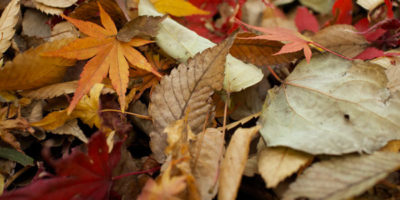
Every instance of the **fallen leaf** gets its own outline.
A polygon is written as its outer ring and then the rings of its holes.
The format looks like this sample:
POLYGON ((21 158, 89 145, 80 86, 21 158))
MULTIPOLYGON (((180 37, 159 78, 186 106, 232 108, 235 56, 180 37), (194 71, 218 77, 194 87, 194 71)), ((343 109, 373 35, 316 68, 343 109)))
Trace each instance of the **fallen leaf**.
POLYGON ((218 199, 223 200, 230 200, 236 198, 237 193, 248 156, 249 150, 249 146, 251 141, 258 133, 260 126, 256 126, 251 128, 240 128, 236 130, 231 139, 226 151, 224 160, 222 161, 219 180, 220 184, 219 185, 218 199))
POLYGON ((57 41, 43 44, 36 48, 28 50, 21 54, 17 54, 13 61, 5 63, 4 67, 0 71, 0 89, 5 90, 22 90, 38 88, 43 86, 62 81, 66 71, 67 67, 75 64, 75 61, 69 59, 59 58, 54 58, 41 56, 42 52, 51 51, 57 49, 71 41, 71 39, 64 39, 57 41))
POLYGON ((306 59, 309 63, 312 55, 311 49, 309 45, 312 41, 299 33, 295 31, 284 28, 277 27, 275 28, 265 28, 249 25, 242 22, 238 21, 240 24, 244 25, 249 28, 259 31, 266 35, 262 35, 246 38, 248 39, 252 39, 257 41, 260 40, 286 41, 287 43, 277 52, 272 55, 277 55, 296 52, 302 50, 303 50, 306 59))
POLYGON ((100 83, 108 73, 113 87, 118 95, 122 112, 125 108, 125 94, 129 80, 129 66, 128 62, 138 68, 152 72, 160 77, 160 74, 154 70, 141 53, 133 48, 144 45, 151 42, 143 39, 136 38, 127 43, 119 42, 116 38, 117 30, 114 23, 110 17, 103 9, 99 3, 99 7, 101 20, 104 28, 94 23, 75 19, 62 15, 66 19, 77 27, 82 32, 88 35, 89 37, 78 39, 70 43, 66 46, 56 51, 46 53, 45 55, 50 56, 62 57, 72 59, 85 60, 91 58, 85 66, 83 71, 73 98, 67 110, 70 114, 81 98, 88 92, 95 83, 100 83))
POLYGON ((35 2, 43 4, 47 6, 51 7, 66 8, 71 6, 75 4, 78 0, 34 0, 35 2))
POLYGON ((15 27, 17 23, 19 18, 20 8, 20 0, 13 0, 9 2, 9 3, 2 13, 0 19, 0 33, 1 37, 0 42, 0 57, 2 57, 1 55, 10 47, 11 43, 11 39, 13 38, 15 31, 15 27))
POLYGON ((261 175, 266 183, 267 188, 274 188, 283 180, 299 170, 302 167, 309 163, 314 158, 311 155, 284 147, 273 148, 267 147, 258 153, 258 170, 261 175))
POLYGON ((335 18, 334 23, 337 24, 350 24, 352 23, 352 19, 353 9, 352 0, 336 0, 332 8, 332 13, 335 18))
POLYGON ((299 32, 303 32, 305 30, 311 31, 315 33, 317 33, 319 30, 319 25, 317 20, 313 14, 305 7, 298 7, 296 11, 295 22, 297 28, 299 32))
POLYGON ((284 46, 281 42, 265 40, 255 40, 250 38, 258 36, 252 33, 240 33, 235 40, 230 50, 230 54, 235 57, 246 62, 254 64, 260 67, 264 67, 270 65, 280 64, 284 63, 288 63, 295 59, 300 57, 302 55, 295 53, 291 53, 283 55, 273 55, 273 53, 277 52, 284 46))
MULTIPOLYGON (((370 61, 371 62, 379 65, 385 68, 385 72, 388 80, 388 82, 387 86, 392 93, 396 93, 396 92, 400 91, 400 58, 397 56, 387 56, 383 57, 380 57, 370 61)), ((384 53, 390 53, 399 53, 399 51, 389 51, 384 53)))
POLYGON ((59 23, 54 26, 51 31, 51 35, 52 35, 49 40, 50 41, 54 41, 66 38, 78 38, 79 36, 80 35, 78 30, 70 23, 66 21, 59 23))
POLYGON ((337 25, 332 25, 325 28, 316 33, 311 39, 313 41, 325 47, 326 48, 350 58, 352 58, 356 56, 365 50, 365 49, 369 44, 367 40, 361 35, 357 31, 353 26, 344 24, 339 24, 337 25))
MULTIPOLYGON (((22 165, 25 166, 33 166, 34 164, 34 159, 28 156, 27 155, 16 150, 11 148, 8 148, 0 147, 0 156, 1 158, 17 162, 22 165)), ((4 169, 2 167, 2 174, 4 169)), ((0 198, 1 200, 1 196, 0 198)))
POLYGON ((192 4, 188 1, 182 0, 151 0, 151 1, 156 9, 161 13, 165 13, 178 17, 188 16, 195 15, 205 15, 209 14, 209 12, 198 8, 192 4))
POLYGON ((46 15, 38 10, 29 9, 24 12, 24 16, 22 22, 22 34, 30 37, 43 38, 47 38, 51 36, 51 28, 47 22, 50 18, 46 15))
POLYGON ((113 181, 111 171, 117 164, 120 159, 120 154, 121 142, 117 143, 110 154, 109 153, 105 135, 103 132, 98 132, 92 136, 88 144, 88 154, 85 154, 77 149, 73 149, 72 153, 59 160, 53 161, 51 163, 55 168, 57 176, 49 179, 40 179, 22 188, 9 192, 5 192, 0 198, 2 200, 26 200, 49 199, 69 200, 78 196, 84 199, 101 199, 103 200, 110 199, 111 188, 113 181))
POLYGON ((300 2, 301 4, 311 8, 312 9, 322 14, 327 14, 330 12, 331 12, 334 1, 318 0, 300 0, 300 2))
POLYGON ((162 17, 143 16, 139 16, 125 24, 123 28, 118 31, 117 38, 118 40, 123 42, 127 42, 131 41, 131 39, 137 36, 149 36, 154 37, 158 34, 159 26, 160 22, 166 18, 166 16, 162 17))
POLYGON ((259 121, 262 127, 260 131, 269 147, 278 146, 286 146, 312 154, 328 154, 339 155, 352 152, 372 152, 379 149, 389 141, 395 139, 400 139, 399 125, 395 122, 400 120, 399 103, 400 93, 391 93, 387 88, 388 82, 383 68, 378 65, 360 61, 348 61, 332 55, 321 55, 312 59, 310 63, 302 62, 296 66, 295 70, 287 77, 283 86, 270 90, 265 107, 259 121))
POLYGON ((33 0, 33 2, 36 8, 41 11, 47 14, 52 15, 61 15, 63 13, 63 9, 61 8, 60 8, 49 6, 45 4, 38 2, 35 0, 33 0))
POLYGON ((389 142, 383 147, 378 151, 389 152, 398 153, 400 150, 400 140, 393 140, 389 142))
POLYGON ((384 0, 357 0, 357 2, 356 3, 365 9, 369 11, 373 10, 375 8, 380 5, 384 3, 384 0))
POLYGON ((217 129, 213 128, 208 128, 203 132, 199 134, 197 139, 194 144, 191 144, 190 149, 191 157, 191 165, 192 173, 196 181, 196 185, 199 191, 202 200, 210 200, 214 198, 218 191, 218 179, 220 168, 220 163, 223 158, 225 148, 224 145, 225 141, 223 133, 217 129))
POLYGON ((51 133, 55 134, 64 135, 71 135, 77 138, 83 142, 86 143, 88 143, 88 139, 87 138, 81 129, 78 125, 78 120, 74 119, 65 123, 61 126, 51 130, 51 133))
POLYGON ((383 179, 391 172, 399 168, 400 166, 400 154, 377 152, 371 155, 352 155, 339 158, 335 158, 317 163, 305 170, 303 174, 299 176, 295 182, 289 186, 289 190, 284 194, 283 198, 284 200, 295 199, 299 197, 314 199, 348 199, 362 193, 370 188, 379 181, 383 179))
POLYGON ((376 58, 381 57, 385 55, 384 51, 378 49, 374 47, 369 47, 367 48, 356 56, 355 55, 354 59, 369 60, 376 58))
POLYGON ((208 49, 188 60, 187 64, 183 63, 171 71, 170 75, 164 76, 161 80, 160 85, 156 86, 151 96, 151 102, 149 108, 149 112, 152 117, 156 133, 152 133, 154 137, 160 137, 161 143, 150 143, 154 153, 159 154, 162 158, 164 148, 166 145, 165 135, 162 134, 164 129, 171 123, 182 118, 187 114, 188 122, 194 133, 198 133, 202 131, 204 124, 208 124, 206 121, 208 117, 213 115, 213 108, 211 96, 215 90, 221 90, 223 86, 223 75, 226 59, 229 49, 233 42, 232 37, 215 47, 208 49), (155 146, 161 150, 161 152, 155 152, 155 146))
MULTIPOLYGON (((194 32, 186 28, 170 18, 167 18, 160 23, 160 29, 156 38, 157 45, 161 47, 167 54, 183 63, 187 61, 187 59, 202 51, 216 45, 209 40, 198 35, 194 32)), ((236 92, 255 84, 261 80, 263 76, 261 70, 254 66, 246 64, 229 55, 228 54, 225 71, 224 88, 231 92, 236 92)), ((141 16, 145 15, 152 16, 162 16, 162 14, 157 12, 149 0, 141 0, 139 4, 139 15, 141 16)))

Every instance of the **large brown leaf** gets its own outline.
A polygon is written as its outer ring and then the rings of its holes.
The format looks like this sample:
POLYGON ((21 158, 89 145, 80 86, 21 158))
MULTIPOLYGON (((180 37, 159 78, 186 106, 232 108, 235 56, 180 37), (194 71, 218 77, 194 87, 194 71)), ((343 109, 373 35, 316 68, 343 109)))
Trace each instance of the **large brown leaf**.
POLYGON ((149 108, 149 112, 152 117, 155 128, 155 132, 151 133, 151 146, 157 160, 162 162, 164 149, 166 146, 166 136, 162 133, 165 127, 171 123, 184 117, 188 112, 188 122, 194 133, 199 133, 204 125, 208 115, 212 115, 213 108, 211 96, 215 90, 220 90, 223 86, 224 73, 226 56, 233 41, 233 37, 231 37, 215 47, 206 50, 201 53, 196 55, 186 63, 182 63, 176 69, 172 70, 171 74, 162 78, 160 85, 156 86, 152 94, 149 108))

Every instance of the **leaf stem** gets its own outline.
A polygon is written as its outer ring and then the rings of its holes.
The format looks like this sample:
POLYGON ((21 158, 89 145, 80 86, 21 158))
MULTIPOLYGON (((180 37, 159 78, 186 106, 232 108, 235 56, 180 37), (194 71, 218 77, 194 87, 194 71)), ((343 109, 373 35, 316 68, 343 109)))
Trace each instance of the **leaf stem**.
POLYGON ((103 109, 99 111, 102 112, 119 112, 119 113, 131 115, 137 117, 141 119, 151 120, 152 119, 151 116, 143 115, 135 113, 129 112, 122 112, 121 110, 113 109, 103 109))
POLYGON ((112 177, 112 181, 118 180, 129 176, 143 174, 152 172, 156 172, 156 171, 160 170, 161 167, 159 166, 157 167, 155 167, 147 170, 141 171, 131 172, 124 174, 119 175, 114 177, 112 177))

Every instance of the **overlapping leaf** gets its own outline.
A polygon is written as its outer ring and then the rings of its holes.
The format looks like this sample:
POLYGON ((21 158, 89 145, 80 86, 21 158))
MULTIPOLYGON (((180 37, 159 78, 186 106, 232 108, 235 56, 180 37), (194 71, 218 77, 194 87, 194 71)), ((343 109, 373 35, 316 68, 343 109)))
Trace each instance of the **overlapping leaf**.
POLYGON ((116 38, 117 30, 114 23, 110 17, 99 4, 101 21, 104 28, 96 24, 71 18, 64 16, 63 17, 76 26, 82 32, 88 35, 89 37, 78 39, 64 47, 56 51, 47 53, 46 56, 55 56, 73 59, 85 60, 91 58, 85 66, 78 84, 78 87, 68 109, 68 113, 71 113, 79 101, 90 89, 96 83, 100 83, 103 79, 108 74, 112 84, 119 97, 119 101, 121 106, 121 110, 125 110, 125 95, 128 84, 129 68, 128 62, 138 68, 152 72, 159 75, 151 66, 143 56, 136 50, 133 47, 141 46, 151 42, 143 39, 135 38, 128 42, 121 42, 116 38))
POLYGON ((9 3, 2 13, 0 19, 0 36, 1 34, 0 43, 0 58, 3 53, 9 48, 11 44, 11 40, 14 35, 15 31, 15 26, 17 23, 19 18, 20 6, 20 0, 13 0, 9 2, 9 3))

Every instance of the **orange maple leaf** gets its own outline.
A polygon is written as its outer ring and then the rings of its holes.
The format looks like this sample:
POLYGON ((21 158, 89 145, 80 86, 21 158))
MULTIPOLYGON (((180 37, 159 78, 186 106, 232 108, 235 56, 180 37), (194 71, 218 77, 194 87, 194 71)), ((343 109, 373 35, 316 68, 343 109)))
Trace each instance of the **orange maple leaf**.
POLYGON ((70 114, 81 98, 90 91, 93 85, 102 81, 108 74, 112 85, 118 94, 121 110, 124 111, 126 102, 125 95, 129 80, 129 63, 137 68, 151 72, 160 77, 162 76, 151 66, 143 55, 133 47, 141 46, 153 42, 148 40, 138 38, 134 38, 128 42, 122 42, 117 40, 116 36, 118 32, 116 27, 110 16, 104 10, 98 2, 102 27, 94 23, 71 18, 64 15, 61 16, 78 28, 81 32, 85 33, 88 37, 77 39, 57 51, 48 52, 43 55, 68 58, 72 59, 85 60, 91 58, 86 64, 81 74, 75 94, 67 110, 70 114))

